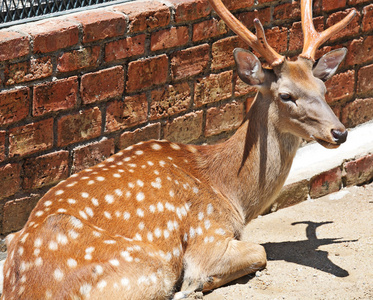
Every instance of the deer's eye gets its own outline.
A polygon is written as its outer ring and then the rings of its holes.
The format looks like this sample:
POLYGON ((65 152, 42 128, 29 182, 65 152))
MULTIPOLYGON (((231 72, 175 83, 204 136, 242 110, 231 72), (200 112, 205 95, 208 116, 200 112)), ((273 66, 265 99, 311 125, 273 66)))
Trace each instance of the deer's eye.
POLYGON ((290 94, 286 93, 280 93, 279 96, 281 100, 286 102, 287 101, 293 101, 293 98, 290 94))

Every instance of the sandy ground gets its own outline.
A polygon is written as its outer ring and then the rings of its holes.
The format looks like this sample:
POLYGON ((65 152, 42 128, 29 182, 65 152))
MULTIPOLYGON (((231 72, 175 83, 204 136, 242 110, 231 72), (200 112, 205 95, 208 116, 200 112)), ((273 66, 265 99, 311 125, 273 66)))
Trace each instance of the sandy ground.
POLYGON ((309 200, 302 203, 256 219, 249 224, 245 232, 244 239, 262 244, 267 251, 268 261, 266 269, 252 276, 247 276, 202 297, 207 300, 271 299, 373 299, 373 184, 361 187, 351 187, 315 200, 309 200))

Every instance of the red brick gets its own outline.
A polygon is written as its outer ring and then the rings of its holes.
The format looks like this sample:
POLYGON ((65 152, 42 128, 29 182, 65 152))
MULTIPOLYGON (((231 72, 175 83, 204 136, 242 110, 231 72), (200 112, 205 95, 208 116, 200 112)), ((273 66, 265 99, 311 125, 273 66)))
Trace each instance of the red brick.
POLYGON ((236 36, 232 36, 234 37, 230 37, 223 39, 219 40, 212 45, 212 56, 211 69, 214 70, 230 67, 234 65, 233 50, 236 48, 247 48, 246 44, 239 38, 236 36))
MULTIPOLYGON (((343 29, 339 32, 331 37, 330 41, 334 41, 341 38, 357 35, 359 32, 361 22, 360 17, 361 16, 359 12, 357 12, 357 14, 347 26, 347 27, 343 29)), ((351 10, 352 9, 346 9, 348 10, 332 13, 327 20, 326 25, 327 28, 335 24, 343 19, 351 10)))
POLYGON ((67 178, 69 174, 68 173, 69 170, 68 165, 69 151, 60 151, 52 153, 33 158, 26 159, 23 165, 23 172, 24 180, 22 186, 24 190, 36 189, 45 186, 55 184, 62 180, 67 178))
POLYGON ((30 102, 30 93, 29 88, 19 88, 21 89, 9 90, 0 92, 0 124, 4 125, 10 123, 19 121, 27 117, 29 112, 30 102))
POLYGON ((134 96, 129 96, 124 99, 124 101, 117 100, 112 102, 108 104, 106 114, 106 125, 105 130, 108 132, 114 131, 128 127, 137 125, 146 121, 148 113, 148 103, 145 94, 142 94, 134 96))
POLYGON ((231 131, 239 127, 243 120, 244 112, 244 108, 243 103, 238 103, 234 101, 223 106, 219 108, 213 107, 207 110, 206 121, 206 125, 204 133, 205 137, 206 136, 216 135, 227 131, 231 131))
POLYGON ((81 111, 79 113, 67 115, 60 118, 57 123, 58 139, 57 144, 60 148, 70 144, 94 138, 100 136, 101 132, 102 117, 100 109, 98 107, 94 107, 94 108, 81 111))
POLYGON ((87 145, 76 147, 73 151, 73 158, 72 173, 76 173, 95 165, 101 162, 109 157, 114 154, 115 149, 114 140, 112 139, 108 139, 104 138, 98 142, 91 143, 87 145))
POLYGON ((129 18, 129 32, 138 32, 165 26, 170 23, 170 11, 168 7, 164 4, 157 1, 138 1, 119 5, 112 7, 116 10, 125 13, 129 18))
POLYGON ((209 44, 204 44, 194 47, 185 49, 175 53, 171 57, 171 73, 173 79, 179 79, 199 74, 206 70, 209 60, 209 44))
POLYGON ((28 36, 18 33, 19 32, 6 31, 2 30, 4 31, 0 31, 0 61, 4 61, 22 57, 30 53, 30 42, 28 36))
POLYGON ((28 33, 32 36, 33 40, 33 51, 36 53, 43 53, 52 52, 60 49, 67 48, 74 45, 78 43, 79 39, 79 32, 78 25, 67 20, 63 20, 58 18, 53 18, 41 21, 33 23, 31 27, 29 24, 21 25, 19 29, 28 33))
POLYGON ((235 91, 234 95, 237 97, 239 96, 248 95, 246 94, 252 95, 257 92, 257 89, 254 87, 245 83, 236 75, 235 86, 235 91))
POLYGON ((58 57, 57 64, 57 70, 60 72, 67 72, 79 70, 84 68, 97 66, 99 63, 100 50, 100 46, 96 46, 94 47, 90 47, 63 53, 62 55, 58 57))
POLYGON ((27 221, 32 210, 36 205, 39 199, 40 199, 40 195, 31 195, 31 196, 18 199, 6 202, 4 206, 3 212, 2 229, 2 233, 4 234, 20 230, 24 226, 27 221))
POLYGON ((300 9, 300 1, 298 0, 296 1, 291 1, 291 3, 287 3, 275 6, 274 9, 273 16, 273 20, 276 21, 280 21, 290 19, 299 19, 301 14, 300 9))
POLYGON ((199 23, 194 24, 193 27, 193 41, 195 42, 225 34, 228 30, 228 28, 222 20, 219 21, 215 19, 211 19, 209 20, 203 21, 199 23))
POLYGON ((365 32, 373 30, 373 4, 372 4, 363 8, 363 16, 362 27, 365 32))
POLYGON ((5 85, 12 85, 18 83, 28 82, 34 80, 45 78, 52 75, 53 69, 52 61, 50 57, 36 58, 38 59, 32 58, 27 61, 9 65, 5 67, 4 73, 5 81, 5 85))
POLYGON ((156 124, 151 124, 141 128, 139 128, 133 131, 125 132, 120 136, 119 143, 119 147, 120 149, 124 149, 131 145, 135 144, 142 141, 145 141, 153 139, 159 140, 160 139, 161 127, 160 123, 154 123, 156 124))
POLYGON ((200 79, 196 80, 195 87, 195 92, 194 96, 195 100, 195 105, 198 107, 204 105, 208 103, 216 102, 221 100, 226 99, 232 96, 232 79, 233 71, 227 71, 222 73, 216 74, 211 74, 207 77, 200 79))
POLYGON ((68 78, 40 84, 34 86, 33 103, 33 116, 39 116, 49 112, 72 108, 76 105, 77 101, 78 85, 78 80, 77 76, 68 78))
POLYGON ((123 14, 102 10, 97 10, 92 11, 88 11, 74 15, 69 18, 77 21, 82 24, 83 32, 83 43, 86 43, 122 35, 125 33, 126 26, 126 22, 125 18, 123 14))
POLYGON ((242 24, 246 26, 248 28, 254 33, 255 33, 254 26, 254 18, 258 18, 262 24, 263 26, 268 25, 271 20, 271 10, 269 7, 263 9, 241 13, 237 15, 238 20, 240 20, 242 24))
POLYGON ((16 163, 11 163, 13 164, 8 164, 4 166, 0 167, 0 199, 13 195, 20 189, 21 180, 20 175, 21 177, 21 169, 20 165, 16 163))
POLYGON ((4 160, 6 158, 5 151, 6 134, 6 131, 4 131, 0 130, 0 162, 4 160))
POLYGON ((141 34, 133 37, 128 37, 124 39, 110 42, 105 45, 105 62, 109 62, 122 59, 129 57, 143 54, 145 50, 145 34, 141 34))
POLYGON ((182 26, 180 27, 172 27, 168 29, 158 31, 152 34, 151 39, 151 51, 154 51, 185 45, 189 40, 188 26, 182 26))
MULTIPOLYGON (((291 28, 289 31, 289 50, 292 51, 298 50, 302 50, 303 46, 303 34, 301 24, 301 22, 297 22, 293 23, 291 28)), ((313 19, 314 25, 316 30, 320 32, 324 29, 324 18, 322 17, 318 17, 313 19)))
POLYGON ((52 148, 53 144, 53 119, 52 118, 37 122, 36 122, 10 129, 9 132, 9 155, 10 157, 27 155, 52 148))
POLYGON ((322 0, 322 4, 324 12, 325 11, 330 11, 335 10, 346 7, 346 0, 322 0))
POLYGON ((373 71, 373 64, 369 65, 361 68, 358 73, 358 88, 357 90, 359 94, 364 94, 373 95, 373 83, 372 79, 373 71))
POLYGON ((329 103, 345 100, 351 99, 354 95, 355 87, 355 71, 351 70, 346 71, 346 72, 334 75, 331 79, 326 82, 327 91, 326 96, 326 101, 329 103))
POLYGON ((342 184, 342 172, 340 167, 336 167, 336 168, 326 171, 313 177, 310 182, 310 194, 311 198, 317 198, 337 191, 341 188, 342 184))
POLYGON ((367 36, 367 37, 353 40, 348 46, 348 51, 346 59, 346 64, 350 66, 352 66, 356 64, 362 64, 372 60, 373 58, 373 36, 367 36))
POLYGON ((164 138, 170 141, 177 142, 188 143, 199 138, 202 133, 203 111, 198 111, 196 112, 190 113, 174 119, 174 120, 166 124, 164 128, 164 138))
POLYGON ((115 97, 119 97, 123 94, 124 90, 124 70, 122 66, 118 66, 112 68, 101 70, 100 71, 83 75, 81 79, 81 92, 82 102, 86 104, 109 99, 115 97))
POLYGON ((363 99, 357 99, 352 102, 348 104, 343 108, 342 117, 342 121, 346 126, 350 127, 354 127, 358 125, 369 121, 373 119, 373 98, 367 98, 363 99))
POLYGON ((130 92, 141 89, 151 87, 151 86, 161 84, 166 82, 168 74, 168 58, 166 55, 162 55, 156 57, 134 61, 129 63, 128 69, 127 92, 130 92))
POLYGON ((191 103, 191 96, 189 84, 185 82, 180 84, 168 85, 160 89, 152 91, 151 96, 150 119, 152 120, 174 115, 186 110, 190 107, 191 103))
POLYGON ((372 180, 373 178, 373 155, 371 154, 355 160, 348 162, 344 164, 346 183, 347 186, 352 185, 359 185, 372 180))
POLYGON ((174 18, 176 23, 191 21, 199 19, 205 17, 209 15, 211 11, 211 7, 209 4, 208 0, 170 0, 169 2, 172 4, 175 10, 174 18))
POLYGON ((287 50, 287 46, 288 32, 287 28, 281 27, 283 28, 276 27, 272 27, 274 28, 265 31, 265 33, 267 40, 269 44, 273 48, 279 53, 285 52, 287 50))
POLYGON ((255 5, 254 4, 255 1, 253 0, 223 0, 224 5, 230 10, 235 10, 245 8, 250 8, 255 5))

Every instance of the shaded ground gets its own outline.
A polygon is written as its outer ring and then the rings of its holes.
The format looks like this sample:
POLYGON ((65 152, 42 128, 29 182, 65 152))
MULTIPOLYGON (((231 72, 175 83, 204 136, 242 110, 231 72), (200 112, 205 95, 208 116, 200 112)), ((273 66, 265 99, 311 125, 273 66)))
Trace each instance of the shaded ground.
POLYGON ((257 219, 250 223, 244 235, 245 239, 262 244, 266 248, 268 259, 267 269, 252 276, 246 276, 227 286, 216 290, 204 296, 205 300, 273 299, 373 299, 373 183, 364 187, 351 187, 315 200, 310 200, 265 216, 257 219))

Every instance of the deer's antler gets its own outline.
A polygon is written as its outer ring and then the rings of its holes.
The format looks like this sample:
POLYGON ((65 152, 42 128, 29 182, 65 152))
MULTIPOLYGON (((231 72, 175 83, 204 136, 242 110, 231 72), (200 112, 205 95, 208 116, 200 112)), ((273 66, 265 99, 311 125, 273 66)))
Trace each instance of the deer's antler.
POLYGON ((227 25, 233 31, 240 37, 252 48, 262 55, 269 64, 273 66, 281 64, 284 61, 285 57, 276 52, 267 42, 262 24, 258 19, 254 19, 254 23, 256 31, 256 35, 249 30, 234 16, 230 12, 224 5, 221 0, 209 0, 210 3, 214 10, 227 25))
POLYGON ((315 29, 312 18, 312 0, 301 0, 301 16, 302 28, 304 36, 304 41, 303 50, 299 57, 301 57, 313 60, 315 59, 315 54, 318 47, 331 37, 334 34, 338 33, 341 29, 345 28, 356 14, 355 10, 351 11, 344 19, 325 30, 321 32, 317 32, 315 29))

